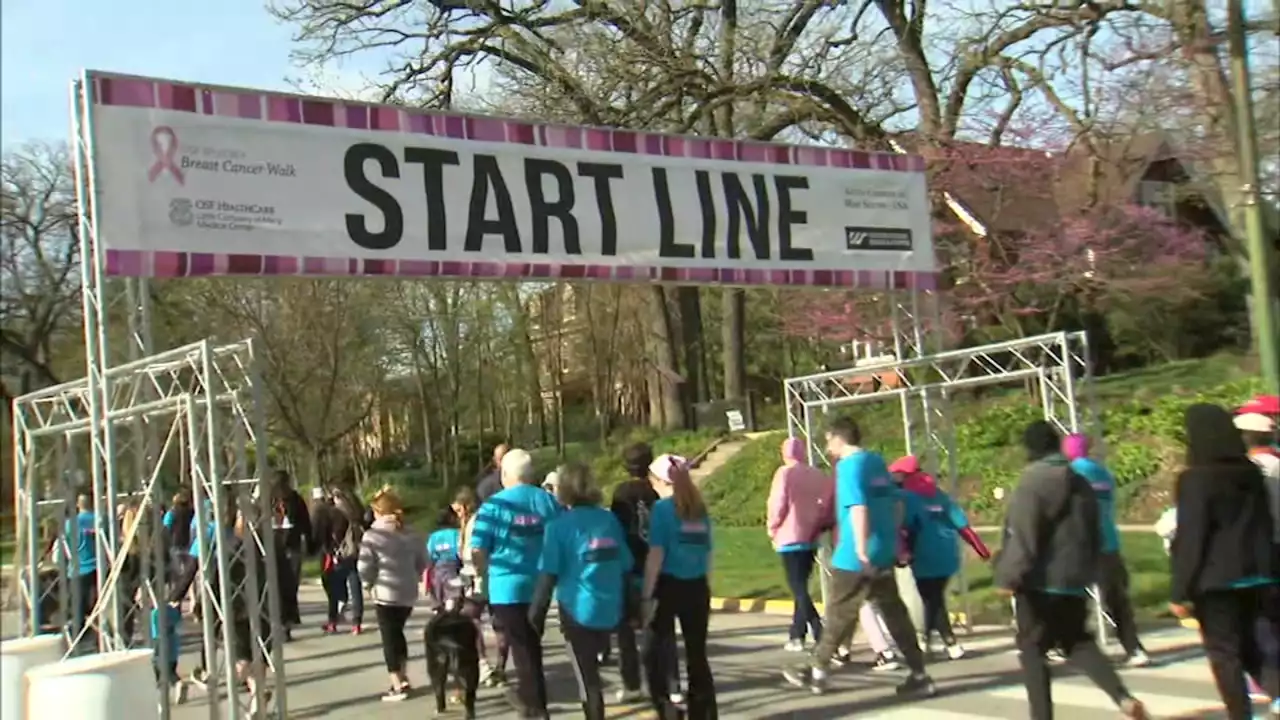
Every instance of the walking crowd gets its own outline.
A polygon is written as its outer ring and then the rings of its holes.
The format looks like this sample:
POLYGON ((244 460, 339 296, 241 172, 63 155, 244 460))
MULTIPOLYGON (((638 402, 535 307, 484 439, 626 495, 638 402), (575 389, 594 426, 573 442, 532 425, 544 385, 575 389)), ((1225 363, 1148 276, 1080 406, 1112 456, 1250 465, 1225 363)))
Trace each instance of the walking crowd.
MULTIPOLYGON (((528 451, 499 446, 475 490, 461 488, 426 539, 405 525, 404 506, 392 488, 383 488, 365 509, 350 482, 314 491, 309 508, 282 472, 271 486, 284 637, 300 621, 297 595, 303 557, 318 554, 328 606, 324 633, 363 632, 365 595, 371 598, 388 677, 385 702, 409 698, 407 622, 423 593, 438 612, 457 612, 473 630, 460 657, 475 658, 481 684, 508 686, 507 664, 515 671, 507 699, 521 718, 548 716, 544 661, 546 620, 554 604, 578 686, 583 716, 592 720, 606 717, 601 669, 616 651, 623 684, 615 700, 632 703, 645 697, 661 718, 718 718, 715 684, 707 648, 713 550, 711 518, 685 459, 636 444, 623 451, 629 479, 615 488, 608 507, 588 467, 573 462, 540 479, 528 451), (484 641, 486 624, 497 641, 492 653, 484 641)), ((938 690, 926 667, 936 637, 947 660, 964 658, 947 611, 947 584, 961 569, 961 542, 993 567, 994 585, 1014 603, 1019 660, 1032 720, 1054 717, 1049 664, 1068 661, 1109 696, 1123 718, 1148 717, 1088 628, 1089 600, 1095 594, 1125 651, 1124 665, 1138 668, 1152 662, 1137 635, 1115 514, 1116 482, 1082 435, 1061 436, 1048 422, 1031 423, 1021 439, 1029 460, 1007 504, 999 550, 992 555, 956 503, 912 455, 891 463, 864 446, 861 429, 850 419, 836 419, 825 431, 834 477, 806 462, 809 449, 798 439, 785 440, 767 504, 767 529, 796 602, 785 650, 811 653, 806 661, 781 673, 787 684, 822 694, 832 673, 849 662, 851 642, 860 624, 876 656, 874 671, 908 669, 896 692, 903 697, 930 697, 938 690), (913 583, 923 604, 922 627, 915 627, 898 583, 913 583), (826 603, 820 615, 807 588, 816 566, 826 577, 826 603), (830 541, 829 563, 817 562, 819 546, 830 541)), ((1195 404, 1185 414, 1186 463, 1175 487, 1175 504, 1157 526, 1171 554, 1171 611, 1197 620, 1214 679, 1231 720, 1252 718, 1252 692, 1280 709, 1280 449, 1274 445, 1280 406, 1264 397, 1233 414, 1218 406, 1195 404)), ((186 495, 177 496, 160 524, 171 573, 168 604, 153 611, 149 627, 157 652, 156 679, 178 689, 177 638, 183 600, 198 577, 217 586, 217 567, 204 567, 215 543, 244 543, 246 519, 231 494, 221 500, 226 529, 209 522, 211 503, 197 509, 186 495)), ((94 605, 96 563, 89 497, 66 527, 73 554, 78 625, 94 605)), ((248 671, 255 641, 270 649, 269 622, 239 596, 226 616, 237 677, 252 694, 254 678, 248 671)), ((264 578, 265 560, 256 543, 227 569, 236 585, 250 572, 264 578)), ((139 557, 125 548, 123 593, 136 597, 139 557)), ((150 533, 142 514, 123 508, 125 536, 150 533)), ((140 607, 130 599, 126 611, 128 636, 140 607)))

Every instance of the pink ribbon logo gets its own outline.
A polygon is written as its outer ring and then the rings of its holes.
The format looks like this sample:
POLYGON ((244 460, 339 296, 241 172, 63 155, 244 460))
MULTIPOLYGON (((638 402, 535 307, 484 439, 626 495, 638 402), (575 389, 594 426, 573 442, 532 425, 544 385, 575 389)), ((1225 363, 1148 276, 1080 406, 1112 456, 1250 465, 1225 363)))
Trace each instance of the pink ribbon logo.
POLYGON ((153 182, 163 173, 167 171, 176 181, 181 186, 184 182, 184 175, 176 160, 178 149, 178 141, 176 133, 170 126, 157 126, 151 133, 150 143, 154 158, 154 162, 149 169, 147 175, 149 182, 153 182))

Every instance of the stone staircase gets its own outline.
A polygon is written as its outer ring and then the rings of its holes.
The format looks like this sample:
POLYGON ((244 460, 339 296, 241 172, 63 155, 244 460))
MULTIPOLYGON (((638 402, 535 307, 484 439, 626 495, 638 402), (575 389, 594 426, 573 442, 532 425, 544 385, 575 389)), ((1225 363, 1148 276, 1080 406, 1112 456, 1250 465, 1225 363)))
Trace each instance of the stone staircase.
POLYGON ((764 432, 756 432, 752 433, 745 433, 726 440, 720 443, 691 470, 690 475, 695 484, 699 484, 736 454, 752 440, 768 433, 764 432))

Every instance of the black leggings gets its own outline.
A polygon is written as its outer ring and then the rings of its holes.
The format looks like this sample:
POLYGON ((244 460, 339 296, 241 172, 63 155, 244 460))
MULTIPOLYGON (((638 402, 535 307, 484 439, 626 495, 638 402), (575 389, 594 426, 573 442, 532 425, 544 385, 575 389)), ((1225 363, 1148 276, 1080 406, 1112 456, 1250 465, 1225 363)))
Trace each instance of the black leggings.
POLYGON ((540 636, 528 619, 529 604, 492 604, 491 609, 496 629, 500 628, 501 636, 509 645, 517 676, 516 694, 524 710, 541 714, 546 712, 547 695, 543 665, 543 648, 540 636))
POLYGON ((915 577, 915 583, 923 605, 924 624, 923 633, 926 646, 935 630, 947 646, 956 645, 956 639, 950 621, 946 601, 946 590, 950 577, 930 578, 915 577))
POLYGON ((1276 648, 1266 648, 1263 644, 1273 644, 1280 631, 1280 597, 1274 587, 1204 593, 1195 599, 1194 608, 1196 617, 1200 624, 1203 644, 1219 692, 1231 720, 1246 720, 1251 717, 1251 703, 1243 676, 1253 677, 1271 697, 1280 696, 1280 670, 1274 657, 1268 658, 1266 654, 1276 648))
POLYGON ((413 608, 408 606, 376 604, 375 610, 386 668, 389 673, 404 673, 408 658, 408 648, 405 632, 405 626, 413 608))
POLYGON ((593 629, 579 625, 571 619, 565 608, 561 605, 560 612, 562 631, 568 647, 571 662, 577 682, 584 718, 588 720, 605 720, 606 714, 602 683, 600 675, 600 658, 608 647, 610 640, 610 631, 593 629))
POLYGON ((676 718, 680 715, 670 704, 668 683, 671 668, 666 667, 674 653, 676 643, 675 622, 679 621, 683 640, 687 669, 687 720, 714 720, 718 715, 714 684, 707 653, 707 637, 710 613, 710 589, 706 578, 684 579, 664 575, 659 578, 655 593, 657 607, 650 629, 652 635, 646 662, 651 701, 660 718, 676 718))

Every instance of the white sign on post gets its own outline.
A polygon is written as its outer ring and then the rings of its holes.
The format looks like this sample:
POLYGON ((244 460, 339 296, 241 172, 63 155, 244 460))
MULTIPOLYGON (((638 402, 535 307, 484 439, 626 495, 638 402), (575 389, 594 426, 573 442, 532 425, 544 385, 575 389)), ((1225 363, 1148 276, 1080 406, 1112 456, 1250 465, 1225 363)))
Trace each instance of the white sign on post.
POLYGON ((729 432, 740 432, 746 429, 746 423, 742 412, 737 410, 730 410, 725 412, 729 432))
POLYGON ((936 277, 923 161, 913 156, 530 123, 90 73, 91 115, 83 124, 92 133, 98 240, 107 251, 107 273, 118 275, 415 275, 511 278, 550 278, 931 289, 936 277))

